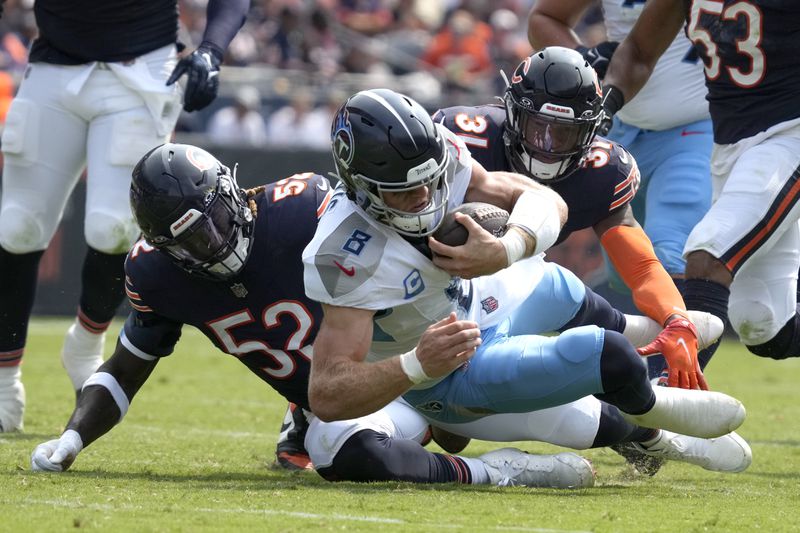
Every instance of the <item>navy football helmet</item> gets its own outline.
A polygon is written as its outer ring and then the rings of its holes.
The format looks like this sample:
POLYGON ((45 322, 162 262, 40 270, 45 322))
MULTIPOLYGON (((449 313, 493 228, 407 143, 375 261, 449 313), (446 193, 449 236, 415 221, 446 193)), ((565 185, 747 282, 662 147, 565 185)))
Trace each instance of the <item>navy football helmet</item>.
POLYGON ((555 46, 542 49, 523 60, 513 73, 503 98, 507 116, 504 138, 508 158, 513 170, 545 183, 562 180, 579 168, 594 138, 598 126, 603 117, 602 104, 602 91, 595 71, 576 50, 555 46))
POLYGON ((238 186, 234 173, 209 153, 195 146, 168 143, 151 150, 141 159, 133 170, 130 194, 131 209, 146 241, 167 255, 184 270, 200 276, 218 280, 230 278, 244 267, 251 249, 254 218, 248 205, 246 193, 238 186))
POLYGON ((418 103, 406 96, 387 89, 375 89, 360 92, 350 97, 341 107, 334 118, 332 129, 332 149, 338 177, 344 184, 349 198, 354 201, 378 222, 406 236, 420 237, 432 234, 441 222, 447 206, 450 183, 454 169, 442 132, 433 122, 428 112, 418 103), (384 194, 412 192, 427 186, 427 204, 413 210, 394 208, 387 205, 384 194))

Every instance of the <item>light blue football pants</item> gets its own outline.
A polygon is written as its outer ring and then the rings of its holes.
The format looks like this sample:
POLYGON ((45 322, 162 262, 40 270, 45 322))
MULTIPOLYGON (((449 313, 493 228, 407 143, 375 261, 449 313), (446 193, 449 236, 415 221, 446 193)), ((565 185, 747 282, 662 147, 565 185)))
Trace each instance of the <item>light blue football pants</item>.
POLYGON ((421 390, 411 390, 403 396, 413 406, 430 418, 449 423, 463 423, 489 414, 525 412, 561 405, 591 394, 603 392, 599 365, 604 341, 604 330, 595 326, 584 326, 568 330, 556 337, 545 337, 538 334, 556 330, 573 318, 580 308, 585 294, 585 286, 574 274, 560 266, 550 263, 543 278, 530 295, 510 318, 493 327, 482 331, 483 343, 469 362, 432 387, 421 390))

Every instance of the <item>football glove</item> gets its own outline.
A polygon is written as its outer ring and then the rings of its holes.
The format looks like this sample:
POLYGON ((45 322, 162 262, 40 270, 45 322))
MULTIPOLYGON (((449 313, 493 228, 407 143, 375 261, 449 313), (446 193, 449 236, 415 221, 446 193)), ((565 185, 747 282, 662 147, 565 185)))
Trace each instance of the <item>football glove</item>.
POLYGON ((59 439, 54 439, 38 445, 34 450, 31 456, 31 467, 33 471, 38 472, 46 471, 57 472, 66 471, 71 465, 83 447, 82 439, 76 431, 72 430, 66 430, 59 439))
POLYGON ((708 386, 700 368, 697 356, 698 345, 697 340, 697 331, 694 325, 686 318, 679 318, 671 321, 652 342, 637 350, 640 355, 645 356, 661 353, 667 361, 668 369, 668 386, 690 389, 698 389, 708 390, 708 386))
POLYGON ((604 41, 593 47, 589 48, 583 46, 579 46, 575 48, 594 69, 601 80, 604 78, 609 63, 614 52, 619 45, 619 42, 608 41, 604 41))
POLYGON ((223 56, 220 51, 202 43, 196 50, 179 61, 166 83, 168 85, 172 85, 182 76, 186 73, 187 77, 184 94, 184 110, 188 112, 202 109, 207 106, 216 98, 219 85, 218 73, 223 56))

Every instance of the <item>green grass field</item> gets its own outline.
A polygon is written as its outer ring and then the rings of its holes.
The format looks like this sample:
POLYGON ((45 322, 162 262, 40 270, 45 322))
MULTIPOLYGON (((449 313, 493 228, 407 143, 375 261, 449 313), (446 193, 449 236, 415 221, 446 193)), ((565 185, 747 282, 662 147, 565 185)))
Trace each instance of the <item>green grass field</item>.
MULTIPOLYGON (((67 321, 38 319, 32 322, 23 373, 28 395, 25 433, 0 436, 0 532, 63 531, 78 529, 121 531, 300 531, 313 530, 602 532, 621 531, 800 531, 800 359, 778 362, 757 359, 730 340, 723 345, 706 373, 712 387, 739 397, 748 408, 748 419, 739 431, 753 446, 754 461, 749 470, 740 474, 721 474, 670 462, 653 478, 636 478, 629 473, 620 457, 607 449, 584 452, 599 470, 596 487, 571 492, 540 489, 389 484, 330 484, 311 473, 287 473, 269 468, 285 402, 233 358, 219 353, 196 331, 187 329, 176 353, 161 363, 135 400, 123 424, 82 452, 69 472, 62 474, 34 474, 29 471, 29 454, 37 444, 59 435, 72 410, 74 397, 58 356, 67 321)), ((500 445, 473 441, 464 453, 473 457, 500 445)), ((519 443, 528 451, 551 452, 557 448, 537 443, 519 443)), ((114 325, 107 349, 110 353, 118 326, 114 325)))

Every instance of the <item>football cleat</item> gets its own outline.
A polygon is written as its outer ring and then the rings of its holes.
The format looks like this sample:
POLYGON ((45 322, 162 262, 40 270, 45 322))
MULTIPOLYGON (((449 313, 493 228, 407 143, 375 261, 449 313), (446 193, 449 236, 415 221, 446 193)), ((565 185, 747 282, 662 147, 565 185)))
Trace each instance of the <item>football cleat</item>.
POLYGON ((499 486, 520 486, 567 489, 593 487, 595 478, 595 472, 590 461, 576 454, 567 452, 551 455, 537 455, 529 454, 515 448, 503 448, 481 455, 478 459, 485 464, 491 484, 499 486))
POLYGON ((76 321, 70 327, 66 333, 61 355, 62 365, 71 379, 74 390, 79 391, 88 377, 92 375, 103 362, 105 342, 105 332, 98 334, 92 333, 88 331, 76 321))
POLYGON ((289 403, 281 428, 276 450, 276 466, 292 471, 303 470, 313 470, 313 465, 304 446, 304 441, 308 426, 308 422, 301 408, 293 403, 289 403))
POLYGON ((25 390, 21 378, 21 371, 18 366, 12 370, 9 368, 2 368, 0 376, 0 433, 5 433, 23 430, 23 418, 25 406, 25 390))
POLYGON ((609 446, 612 450, 621 455, 637 474, 648 476, 653 476, 658 472, 665 462, 664 458, 654 455, 647 454, 630 442, 626 442, 609 446))
POLYGON ((647 412, 635 415, 623 412, 623 417, 634 424, 647 428, 664 429, 685 435, 707 438, 719 437, 733 431, 743 423, 746 415, 745 408, 739 400, 719 392, 655 386, 653 389, 656 400, 652 408, 647 412))
POLYGON ((684 462, 699 466, 707 470, 721 472, 741 472, 748 468, 752 461, 752 452, 747 442, 734 432, 717 438, 704 439, 677 434, 662 430, 658 441, 646 447, 639 443, 629 443, 637 450, 653 458, 666 459, 684 462))

